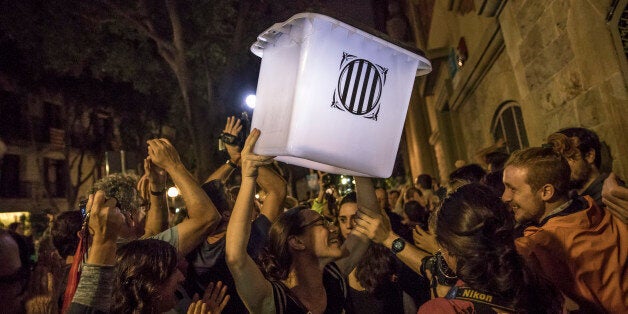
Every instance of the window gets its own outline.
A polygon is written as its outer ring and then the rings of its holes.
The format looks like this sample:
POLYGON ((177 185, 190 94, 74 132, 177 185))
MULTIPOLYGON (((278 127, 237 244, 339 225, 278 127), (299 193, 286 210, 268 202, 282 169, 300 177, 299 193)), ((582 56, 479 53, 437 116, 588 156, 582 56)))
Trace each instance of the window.
POLYGON ((0 91, 0 136, 9 143, 14 140, 24 140, 28 139, 29 133, 29 129, 22 112, 24 100, 18 96, 7 92, 0 91))
POLYGON ((0 197, 9 198, 17 198, 25 196, 21 193, 20 184, 20 156, 18 155, 6 154, 0 161, 0 197))
POLYGON ((494 140, 496 141, 500 138, 506 139, 506 147, 507 153, 511 153, 517 150, 528 147, 528 141, 520 106, 516 102, 508 101, 499 106, 494 116, 491 128, 494 140))
POLYGON ((55 198, 65 197, 66 183, 66 178, 64 168, 64 160, 58 160, 46 158, 44 160, 44 178, 47 189, 49 192, 51 197, 57 197, 55 198))

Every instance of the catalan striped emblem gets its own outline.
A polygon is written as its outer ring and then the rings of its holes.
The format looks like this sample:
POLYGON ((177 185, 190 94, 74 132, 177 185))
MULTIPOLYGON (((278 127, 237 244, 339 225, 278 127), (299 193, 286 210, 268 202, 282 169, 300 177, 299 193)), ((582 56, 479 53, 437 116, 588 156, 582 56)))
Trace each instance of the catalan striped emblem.
POLYGON ((332 99, 332 107, 342 111, 346 111, 352 114, 362 116, 369 119, 377 120, 380 110, 380 100, 388 69, 366 60, 344 52, 340 65, 340 72, 336 89, 332 99))

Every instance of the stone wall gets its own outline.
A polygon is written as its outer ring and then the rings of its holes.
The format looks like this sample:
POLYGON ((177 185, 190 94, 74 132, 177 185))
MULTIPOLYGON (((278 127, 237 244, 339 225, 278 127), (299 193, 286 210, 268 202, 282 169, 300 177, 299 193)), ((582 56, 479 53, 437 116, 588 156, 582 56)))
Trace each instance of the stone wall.
POLYGON ((508 55, 514 71, 521 98, 522 109, 531 145, 539 145, 547 135, 565 127, 580 126, 592 129, 611 147, 615 160, 614 169, 625 176, 628 175, 628 163, 626 129, 626 122, 628 98, 625 82, 605 18, 612 1, 558 0, 547 1, 535 0, 508 1, 499 19, 508 55))
MULTIPOLYGON (((454 103, 451 114, 454 139, 442 139, 444 124, 429 118, 432 135, 440 135, 439 140, 452 141, 456 149, 452 153, 442 149, 439 142, 432 141, 432 153, 438 161, 438 172, 442 178, 447 169, 441 169, 443 164, 452 164, 458 158, 473 163, 473 155, 478 149, 492 145, 491 122, 499 105, 507 101, 517 102, 521 107, 528 140, 531 146, 539 146, 549 134, 565 127, 581 126, 594 130, 610 147, 614 159, 613 170, 627 179, 628 175, 628 94, 626 86, 628 80, 621 71, 620 62, 613 43, 606 16, 612 0, 504 0, 502 9, 496 17, 483 17, 472 12, 462 15, 451 12, 435 12, 430 35, 447 36, 450 48, 456 44, 459 37, 466 37, 469 50, 469 61, 452 81, 454 85, 448 91, 445 82, 449 79, 447 71, 429 74, 435 79, 433 94, 434 101, 427 100, 429 110, 432 103, 437 110, 442 110, 442 103, 454 103), (491 37, 494 31, 504 41, 497 43, 484 40, 491 37), (467 75, 473 72, 483 72, 482 76, 467 75), (473 24, 481 25, 483 29, 468 27, 473 24), (489 44, 497 53, 490 53, 489 44), (448 18, 436 20, 438 16, 448 18)), ((449 47, 432 46, 428 45, 426 51, 442 50, 449 47)), ((437 5, 434 10, 445 10, 437 5)), ((421 140, 418 134, 413 140, 421 140)))

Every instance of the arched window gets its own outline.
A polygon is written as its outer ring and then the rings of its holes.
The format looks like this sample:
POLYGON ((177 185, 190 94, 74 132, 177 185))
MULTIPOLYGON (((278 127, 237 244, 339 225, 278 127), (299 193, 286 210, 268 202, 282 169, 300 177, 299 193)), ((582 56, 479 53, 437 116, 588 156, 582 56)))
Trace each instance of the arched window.
POLYGON ((495 141, 501 138, 506 139, 506 149, 509 154, 519 149, 528 147, 528 140, 522 115, 520 106, 515 101, 508 101, 501 104, 496 111, 491 126, 491 130, 495 141))

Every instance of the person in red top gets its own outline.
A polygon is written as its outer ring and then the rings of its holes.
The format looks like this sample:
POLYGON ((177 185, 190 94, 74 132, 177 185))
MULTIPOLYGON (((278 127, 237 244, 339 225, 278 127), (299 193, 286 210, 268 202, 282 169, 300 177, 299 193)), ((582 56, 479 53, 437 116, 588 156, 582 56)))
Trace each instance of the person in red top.
MULTIPOLYGON (((522 236, 516 240, 517 249, 531 267, 541 270, 562 292, 578 305, 582 312, 591 313, 601 312, 620 313, 628 313, 628 280, 626 280, 628 255, 628 226, 606 211, 597 206, 591 197, 587 196, 570 199, 568 195, 569 190, 570 168, 567 161, 559 152, 574 149, 572 141, 552 141, 548 145, 517 151, 509 159, 504 170, 503 179, 506 188, 501 199, 508 204, 514 213, 516 221, 522 226, 526 226, 522 236)), ((567 309, 572 309, 573 303, 567 309)))

